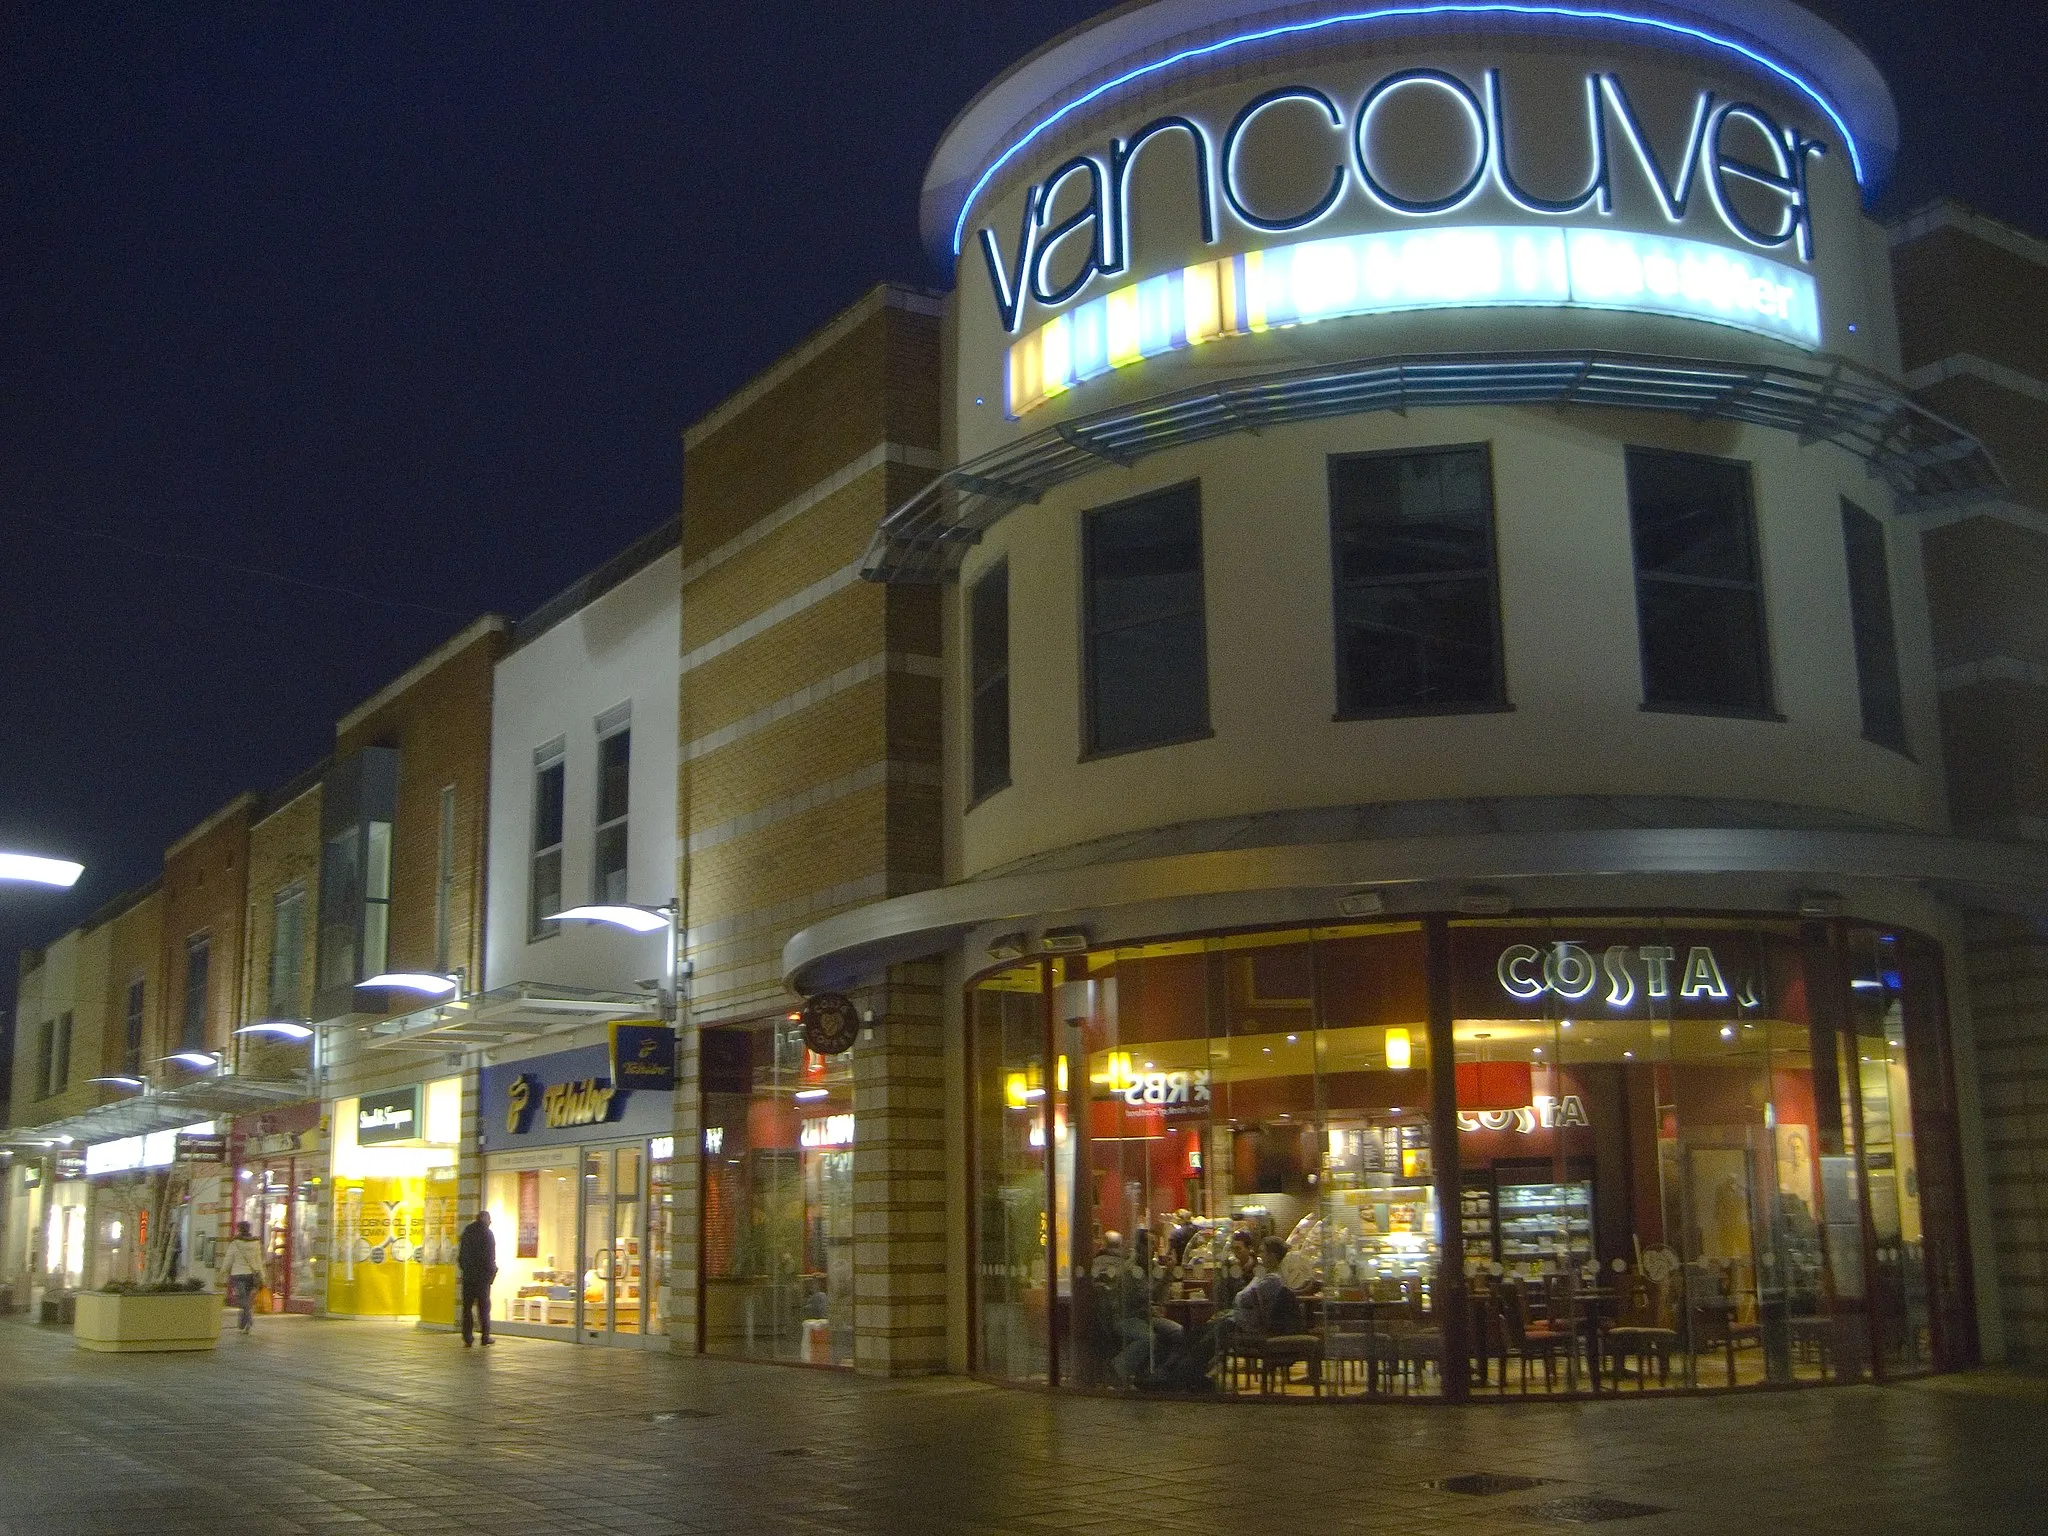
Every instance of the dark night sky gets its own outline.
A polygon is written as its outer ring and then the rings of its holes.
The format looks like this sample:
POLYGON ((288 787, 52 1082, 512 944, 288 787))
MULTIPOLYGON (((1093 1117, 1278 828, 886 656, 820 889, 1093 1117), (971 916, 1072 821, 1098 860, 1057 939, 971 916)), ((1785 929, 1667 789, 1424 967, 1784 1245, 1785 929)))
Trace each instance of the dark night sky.
MULTIPOLYGON (((242 789, 274 787, 321 757, 335 719, 481 611, 521 614, 676 509, 682 429, 879 279, 938 282, 917 241, 916 201, 926 156, 954 112, 999 68, 1100 8, 1091 0, 871 0, 859 5, 498 4, 106 6, 75 0, 15 0, 0 33, 0 846, 74 857, 90 867, 72 894, 0 886, 0 1011, 11 1003, 14 950, 50 939, 158 867, 162 846, 242 789)), ((1906 148, 1882 212, 1948 193, 2035 233, 2048 233, 2038 0, 1842 0, 1831 7, 1873 52, 1900 99, 1906 148)))

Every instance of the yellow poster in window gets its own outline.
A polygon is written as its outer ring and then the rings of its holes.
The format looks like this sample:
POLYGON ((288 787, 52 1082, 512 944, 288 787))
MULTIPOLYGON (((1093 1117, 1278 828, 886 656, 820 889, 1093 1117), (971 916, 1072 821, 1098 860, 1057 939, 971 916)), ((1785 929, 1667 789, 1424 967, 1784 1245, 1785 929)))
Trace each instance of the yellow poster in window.
POLYGON ((419 1315, 422 1322, 453 1325, 456 1320, 458 1277, 456 1262, 459 1235, 458 1212, 458 1172, 454 1165, 427 1169, 424 1187, 423 1229, 419 1247, 419 1315))
POLYGON ((333 1314, 372 1317, 407 1317, 419 1315, 421 1288, 420 1252, 425 1233, 425 1180, 418 1178, 367 1177, 334 1179, 333 1247, 328 1278, 328 1311, 333 1314))

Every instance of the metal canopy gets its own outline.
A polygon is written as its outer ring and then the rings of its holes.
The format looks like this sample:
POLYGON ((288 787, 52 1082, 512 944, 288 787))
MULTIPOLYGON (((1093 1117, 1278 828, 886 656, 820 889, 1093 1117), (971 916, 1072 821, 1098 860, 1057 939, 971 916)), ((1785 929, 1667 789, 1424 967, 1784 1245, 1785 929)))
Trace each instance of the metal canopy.
POLYGON ((313 1092, 307 1075, 301 1074, 279 1079, 260 1079, 231 1075, 213 1077, 167 1089, 147 1091, 49 1123, 0 1133, 0 1140, 15 1147, 40 1146, 68 1137, 73 1144, 83 1146, 261 1111, 308 1099, 313 1092))
POLYGON ((658 1005, 647 996, 525 983, 488 991, 456 1002, 437 1004, 365 1026, 363 1044, 379 1049, 408 1049, 439 1053, 471 1047, 496 1046, 511 1040, 534 1038, 614 1020, 652 1016, 658 1005))
POLYGON ((1903 496, 1944 497, 1997 492, 2006 482, 1988 451, 1976 438, 1916 404, 1880 375, 1840 361, 1828 373, 1704 359, 1595 351, 1411 355, 1250 375, 1063 420, 943 473, 883 520, 864 557, 860 574, 868 580, 926 582, 951 579, 967 546, 1016 505, 1035 502, 1054 487, 1107 465, 1129 466, 1147 455, 1234 432, 1334 416, 1427 406, 1596 406, 1678 412, 1700 419, 1734 420, 1791 432, 1803 443, 1830 442, 1862 457, 1903 496))

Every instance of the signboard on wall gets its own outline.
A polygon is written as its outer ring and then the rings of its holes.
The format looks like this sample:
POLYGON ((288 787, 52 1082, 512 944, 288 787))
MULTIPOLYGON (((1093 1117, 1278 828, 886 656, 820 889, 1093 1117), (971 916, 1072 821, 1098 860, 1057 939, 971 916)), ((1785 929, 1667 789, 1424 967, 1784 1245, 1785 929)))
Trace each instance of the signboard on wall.
POLYGON ((484 1068, 480 1074, 479 1143, 486 1152, 672 1134, 673 1118, 670 1093, 646 1088, 629 1088, 613 1080, 609 1046, 602 1044, 484 1068))
POLYGON ((801 1014, 805 1043, 810 1050, 821 1056, 837 1055, 852 1049, 859 1037, 862 1022, 859 1010, 852 1000, 840 993, 817 993, 806 1000, 801 1014))
POLYGON ((540 1207, 540 1172, 536 1170, 522 1170, 517 1175, 517 1216, 515 1256, 522 1259, 537 1258, 539 1250, 540 1207))
POLYGON ((406 1087, 363 1096, 357 1102, 357 1142, 364 1146, 419 1142, 423 1135, 420 1085, 413 1084, 406 1087))

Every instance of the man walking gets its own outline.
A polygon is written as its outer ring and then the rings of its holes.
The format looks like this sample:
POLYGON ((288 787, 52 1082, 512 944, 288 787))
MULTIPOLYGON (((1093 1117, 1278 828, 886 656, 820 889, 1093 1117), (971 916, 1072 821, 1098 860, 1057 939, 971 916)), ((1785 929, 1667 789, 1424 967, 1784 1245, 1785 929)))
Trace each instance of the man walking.
POLYGON ((484 1346, 491 1346, 490 1319, 490 1288, 497 1274, 495 1243, 488 1210, 480 1210, 460 1235, 457 1257, 461 1288, 461 1323, 464 1347, 472 1346, 472 1307, 484 1346))

